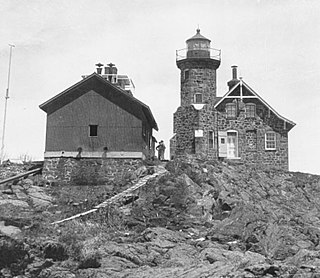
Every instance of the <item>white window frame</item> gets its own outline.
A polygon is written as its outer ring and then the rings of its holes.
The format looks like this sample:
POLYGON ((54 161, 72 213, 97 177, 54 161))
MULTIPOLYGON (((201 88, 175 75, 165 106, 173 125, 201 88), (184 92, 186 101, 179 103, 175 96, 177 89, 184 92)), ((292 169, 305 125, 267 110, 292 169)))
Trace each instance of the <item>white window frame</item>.
POLYGON ((246 109, 245 114, 246 118, 255 118, 256 116, 256 104, 252 103, 246 103, 245 108, 246 109), (248 106, 254 107, 254 111, 253 116, 248 116, 247 113, 247 109, 250 107, 248 106))
POLYGON ((269 131, 265 133, 265 150, 276 150, 277 145, 276 138, 276 133, 272 131, 269 131), (266 137, 268 137, 268 134, 272 134, 274 136, 272 140, 266 137), (268 143, 270 143, 271 141, 274 145, 274 147, 268 147, 268 143))
POLYGON ((236 118, 237 116, 237 107, 236 103, 230 102, 232 103, 227 103, 225 107, 226 111, 226 117, 232 119, 236 118), (228 108, 230 107, 234 107, 234 109, 235 115, 230 116, 228 112, 228 108))

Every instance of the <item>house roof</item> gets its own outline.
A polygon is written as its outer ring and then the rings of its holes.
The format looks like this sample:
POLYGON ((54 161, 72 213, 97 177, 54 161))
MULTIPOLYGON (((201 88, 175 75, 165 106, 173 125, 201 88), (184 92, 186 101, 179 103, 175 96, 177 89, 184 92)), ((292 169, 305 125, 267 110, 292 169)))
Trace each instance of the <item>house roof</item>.
POLYGON ((149 107, 145 104, 129 94, 124 90, 116 86, 96 73, 93 73, 82 80, 45 102, 39 106, 42 110, 49 114, 54 112, 88 92, 88 91, 93 90, 112 102, 126 111, 131 114, 135 116, 141 120, 146 121, 150 124, 150 126, 156 130, 158 130, 157 124, 149 107))
MULTIPOLYGON (((289 124, 289 130, 295 126, 296 124, 292 121, 282 116, 274 109, 264 100, 246 83, 241 79, 240 79, 238 83, 237 83, 216 103, 214 107, 217 108, 221 105, 221 103, 228 98, 241 98, 239 99, 248 98, 255 98, 259 100, 262 103, 280 119, 289 124), (237 88, 241 87, 242 86, 247 90, 248 94, 243 96, 241 92, 239 96, 235 93, 237 88)), ((240 88, 240 92, 242 91, 240 88)))

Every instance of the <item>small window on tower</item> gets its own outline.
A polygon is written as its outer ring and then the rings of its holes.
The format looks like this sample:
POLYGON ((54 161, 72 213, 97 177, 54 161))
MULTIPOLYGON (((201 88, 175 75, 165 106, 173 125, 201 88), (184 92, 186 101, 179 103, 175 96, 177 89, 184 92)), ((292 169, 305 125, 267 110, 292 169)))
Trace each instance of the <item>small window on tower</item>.
POLYGON ((214 135, 213 131, 209 131, 209 139, 208 137, 209 141, 209 149, 212 149, 214 146, 214 135))
POLYGON ((202 94, 200 93, 196 93, 194 97, 194 102, 197 103, 203 103, 202 96, 202 94))
POLYGON ((189 70, 184 70, 184 80, 188 80, 189 78, 189 70))
POLYGON ((89 136, 92 137, 97 137, 98 135, 98 125, 89 125, 89 136))

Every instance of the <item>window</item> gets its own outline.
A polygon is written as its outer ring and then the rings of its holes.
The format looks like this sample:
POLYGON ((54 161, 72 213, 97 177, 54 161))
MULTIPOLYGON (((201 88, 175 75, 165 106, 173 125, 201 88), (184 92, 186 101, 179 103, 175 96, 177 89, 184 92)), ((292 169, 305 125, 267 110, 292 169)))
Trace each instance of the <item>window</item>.
POLYGON ((212 149, 214 146, 214 135, 213 131, 209 131, 209 136, 208 134, 209 138, 208 137, 209 143, 208 141, 209 144, 209 149, 212 149))
POLYGON ((89 136, 92 137, 97 137, 98 135, 98 125, 89 125, 89 136))
POLYGON ((142 136, 145 137, 146 137, 146 131, 147 131, 145 123, 143 123, 142 126, 142 136))
POLYGON ((248 103, 247 105, 246 103, 245 110, 246 114, 246 118, 254 118, 256 114, 256 105, 252 103, 248 103))
POLYGON ((202 98, 202 94, 200 93, 196 93, 194 96, 194 102, 197 103, 203 103, 202 98))
POLYGON ((275 150, 276 148, 276 133, 272 132, 267 132, 265 135, 265 149, 268 150, 275 150))
POLYGON ((227 104, 226 105, 226 110, 227 118, 236 118, 236 104, 234 103, 229 103, 227 104))
POLYGON ((189 78, 189 70, 184 70, 184 77, 183 75, 184 80, 190 79, 189 78))

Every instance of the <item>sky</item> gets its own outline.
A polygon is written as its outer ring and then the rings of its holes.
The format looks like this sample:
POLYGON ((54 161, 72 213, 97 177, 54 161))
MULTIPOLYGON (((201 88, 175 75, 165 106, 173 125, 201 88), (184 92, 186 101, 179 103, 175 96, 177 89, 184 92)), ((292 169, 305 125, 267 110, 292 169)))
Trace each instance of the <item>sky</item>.
POLYGON ((88 75, 95 71, 95 64, 99 62, 106 64, 112 62, 117 66, 119 74, 128 74, 136 86, 134 96, 150 107, 159 127, 155 135, 158 140, 163 139, 168 147, 173 131, 173 114, 180 104, 180 74, 175 62, 175 51, 184 48, 186 39, 193 37, 199 25, 202 35, 212 40, 210 46, 222 50, 221 64, 217 72, 217 96, 223 96, 227 91, 227 83, 231 78, 231 65, 237 65, 240 77, 280 114, 298 124, 289 132, 289 170, 320 174, 319 160, 320 152, 320 63, 320 1, 316 0, 191 0, 63 0, 0 0, 0 129, 2 133, 4 104, 7 84, 9 57, 9 44, 14 44, 11 69, 11 78, 5 136, 5 155, 10 158, 18 158, 26 154, 36 160, 43 159, 45 136, 46 113, 39 109, 39 105, 82 79, 81 75, 88 75))

